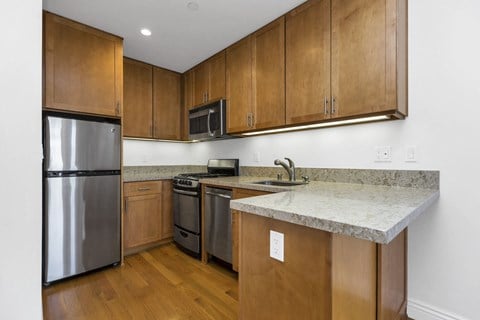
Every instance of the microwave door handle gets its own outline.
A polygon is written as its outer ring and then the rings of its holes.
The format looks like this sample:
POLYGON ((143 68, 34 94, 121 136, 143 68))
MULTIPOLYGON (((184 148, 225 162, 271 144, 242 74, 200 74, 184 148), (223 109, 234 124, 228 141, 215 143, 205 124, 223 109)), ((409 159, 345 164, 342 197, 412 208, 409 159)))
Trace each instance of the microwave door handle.
POLYGON ((211 114, 214 113, 214 110, 210 109, 208 110, 207 127, 207 128, 209 136, 214 136, 214 134, 211 130, 210 126, 211 114))

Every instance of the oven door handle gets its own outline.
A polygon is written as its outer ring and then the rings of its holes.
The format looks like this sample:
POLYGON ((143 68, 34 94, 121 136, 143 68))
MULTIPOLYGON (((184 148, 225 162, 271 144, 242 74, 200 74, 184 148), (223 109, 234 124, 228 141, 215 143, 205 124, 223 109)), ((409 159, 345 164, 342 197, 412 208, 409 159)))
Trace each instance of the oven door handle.
POLYGON ((231 196, 218 193, 208 192, 208 191, 204 193, 208 195, 216 196, 227 199, 231 199, 231 196))
POLYGON ((193 196, 198 196, 198 192, 187 191, 176 189, 174 187, 173 192, 184 195, 193 196))

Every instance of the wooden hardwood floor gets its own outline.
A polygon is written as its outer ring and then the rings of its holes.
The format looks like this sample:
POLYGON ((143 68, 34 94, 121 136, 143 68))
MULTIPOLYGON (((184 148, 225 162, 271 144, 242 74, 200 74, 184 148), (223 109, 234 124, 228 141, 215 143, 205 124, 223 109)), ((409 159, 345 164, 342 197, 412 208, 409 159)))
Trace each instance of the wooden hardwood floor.
POLYGON ((238 283, 236 274, 214 263, 205 265, 179 251, 172 243, 125 258, 124 266, 104 270, 55 284, 43 290, 44 320, 67 319, 163 319, 237 319, 238 307, 238 283))

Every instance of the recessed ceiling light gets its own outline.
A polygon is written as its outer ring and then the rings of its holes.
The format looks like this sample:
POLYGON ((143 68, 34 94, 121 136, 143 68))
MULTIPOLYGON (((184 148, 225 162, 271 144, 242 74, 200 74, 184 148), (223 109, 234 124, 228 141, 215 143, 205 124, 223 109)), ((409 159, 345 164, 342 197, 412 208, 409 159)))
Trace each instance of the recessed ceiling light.
POLYGON ((142 28, 144 29, 140 29, 142 30, 140 31, 142 35, 147 36, 151 36, 152 32, 148 29, 146 28, 142 28))
POLYGON ((187 8, 191 10, 192 11, 197 11, 199 8, 199 6, 197 2, 192 1, 187 3, 187 8))

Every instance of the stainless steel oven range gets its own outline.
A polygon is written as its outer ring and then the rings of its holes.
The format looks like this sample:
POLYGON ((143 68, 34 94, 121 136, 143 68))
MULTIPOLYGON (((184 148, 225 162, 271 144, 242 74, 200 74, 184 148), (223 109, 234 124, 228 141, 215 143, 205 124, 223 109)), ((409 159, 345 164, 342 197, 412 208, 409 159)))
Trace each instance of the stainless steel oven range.
POLYGON ((199 182, 199 178, 210 178, 224 176, 235 176, 239 174, 239 159, 209 159, 207 167, 207 172, 197 173, 187 173, 178 175, 173 178, 173 196, 174 218, 174 240, 177 245, 186 252, 199 259, 201 255, 201 186, 199 182))

